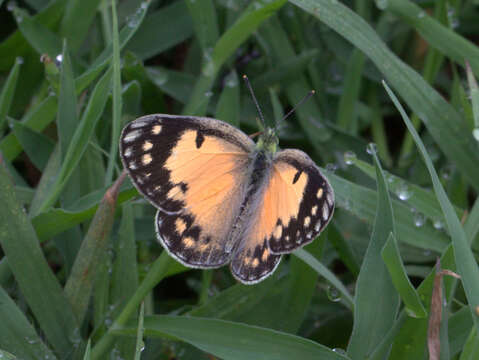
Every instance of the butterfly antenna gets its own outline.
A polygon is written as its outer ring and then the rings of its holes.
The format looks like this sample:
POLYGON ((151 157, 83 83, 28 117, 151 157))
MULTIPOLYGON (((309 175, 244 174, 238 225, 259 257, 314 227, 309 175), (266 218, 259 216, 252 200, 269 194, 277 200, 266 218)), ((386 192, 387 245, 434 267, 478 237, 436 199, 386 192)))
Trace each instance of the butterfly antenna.
POLYGON ((284 116, 278 124, 277 127, 281 125, 292 113, 294 113, 299 106, 306 101, 312 96, 315 94, 315 90, 311 90, 308 94, 301 99, 293 108, 284 116))
POLYGON ((249 90, 253 100, 256 107, 262 124, 264 129, 266 129, 266 126, 265 122, 264 117, 261 110, 257 100, 256 98, 250 82, 247 76, 243 74, 243 78, 249 90))

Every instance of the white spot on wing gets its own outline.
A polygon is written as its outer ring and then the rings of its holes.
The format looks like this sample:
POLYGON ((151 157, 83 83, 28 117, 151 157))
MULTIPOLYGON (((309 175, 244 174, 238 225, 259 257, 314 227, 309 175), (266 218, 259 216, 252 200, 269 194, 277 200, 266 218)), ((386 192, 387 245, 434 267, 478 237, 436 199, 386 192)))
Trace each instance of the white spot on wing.
POLYGON ((152 158, 150 154, 147 154, 143 155, 142 159, 142 163, 143 165, 147 165, 151 163, 152 162, 152 158))
POLYGON ((304 225, 305 227, 309 227, 311 220, 312 219, 308 216, 306 217, 305 217, 304 221, 304 225))
POLYGON ((135 121, 130 124, 130 128, 133 129, 140 128, 148 124, 148 122, 144 121, 135 121))
POLYGON ((316 205, 311 209, 311 213, 314 217, 316 215, 318 208, 318 206, 316 205))
POLYGON ((318 232, 320 230, 321 226, 321 221, 318 221, 315 226, 315 231, 318 232))
POLYGON ((323 220, 325 221, 327 220, 329 215, 329 211, 328 204, 324 203, 322 211, 323 220))
POLYGON ((143 144, 142 148, 144 152, 151 150, 153 146, 153 144, 151 142, 147 141, 146 140, 143 144))
POLYGON ((132 154, 132 149, 131 147, 127 147, 124 152, 124 156, 126 157, 130 157, 132 154))
POLYGON ((331 206, 333 205, 333 201, 332 194, 328 192, 327 195, 327 201, 330 207, 331 206))
POLYGON ((154 135, 158 135, 161 131, 162 130, 162 126, 160 125, 155 125, 154 127, 153 125, 152 132, 154 135))
POLYGON ((135 162, 133 161, 132 160, 129 164, 129 168, 132 170, 136 170, 137 168, 137 166, 135 162))
POLYGON ((128 143, 133 141, 140 136, 141 132, 140 130, 134 130, 125 135, 125 137, 123 139, 124 142, 128 143))

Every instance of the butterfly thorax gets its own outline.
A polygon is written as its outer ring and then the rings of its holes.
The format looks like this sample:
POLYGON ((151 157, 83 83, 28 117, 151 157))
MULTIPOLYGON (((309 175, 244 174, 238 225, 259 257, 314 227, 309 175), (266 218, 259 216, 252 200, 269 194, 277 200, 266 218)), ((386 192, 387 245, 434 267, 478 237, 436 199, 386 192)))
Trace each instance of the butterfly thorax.
POLYGON ((274 129, 270 128, 267 128, 260 137, 256 145, 256 150, 260 152, 262 151, 266 153, 268 153, 272 155, 277 152, 278 148, 278 145, 279 141, 275 133, 274 129))

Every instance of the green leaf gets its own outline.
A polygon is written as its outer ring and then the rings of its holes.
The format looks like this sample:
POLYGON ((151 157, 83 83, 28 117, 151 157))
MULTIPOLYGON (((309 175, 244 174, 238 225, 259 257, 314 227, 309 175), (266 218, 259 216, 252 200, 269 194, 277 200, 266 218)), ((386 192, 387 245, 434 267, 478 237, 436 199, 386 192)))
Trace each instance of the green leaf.
POLYGON ((365 254, 356 285, 355 301, 354 324, 352 333, 348 347, 348 352, 353 359, 362 359, 379 345, 385 335, 390 329, 394 323, 399 306, 399 299, 386 267, 381 258, 381 251, 390 233, 395 233, 394 215, 386 181, 374 147, 370 147, 375 162, 378 193, 378 200, 375 220, 369 245, 365 254), (378 312, 382 316, 377 316, 378 312))
POLYGON ((44 257, 34 230, 24 211, 16 199, 14 189, 10 182, 9 176, 4 166, 0 166, 0 201, 3 205, 0 209, 0 243, 17 282, 31 310, 41 327, 43 332, 58 354, 65 356, 70 353, 72 346, 72 340, 78 338, 79 333, 74 316, 69 304, 64 296, 59 283, 44 257))
POLYGON ((479 326, 476 309, 479 304, 479 285, 476 280, 479 276, 479 270, 465 233, 456 214, 438 177, 433 165, 421 140, 406 114, 400 103, 384 81, 383 83, 386 90, 396 106, 415 141, 425 162, 432 180, 435 192, 440 204, 451 236, 458 273, 461 277, 463 285, 474 322, 477 328, 479 326))
POLYGON ((145 346, 144 341, 143 343, 144 322, 144 303, 142 303, 140 309, 140 313, 138 321, 137 335, 136 342, 136 348, 134 360, 140 360, 141 354, 145 346))
POLYGON ((409 315, 414 317, 421 318, 426 317, 427 314, 417 292, 415 290, 408 277, 400 256, 399 249, 394 235, 391 233, 388 238, 388 239, 381 252, 382 259, 387 267, 393 283, 395 287, 406 307, 406 310, 409 315))
POLYGON ((221 320, 190 317, 160 315, 158 316, 150 316, 145 318, 145 336, 150 337, 162 337, 166 334, 187 342, 207 352, 226 360, 245 359, 253 359, 260 358, 264 360, 272 359, 276 360, 298 358, 305 359, 347 359, 347 357, 331 350, 324 346, 307 339, 289 334, 249 325, 221 320))
POLYGON ((15 92, 16 87, 22 61, 18 57, 14 65, 9 74, 3 86, 2 90, 0 94, 0 132, 2 132, 4 126, 7 120, 7 116, 11 106, 15 92))
POLYGON ((13 128, 13 132, 26 153, 37 169, 42 170, 44 169, 55 146, 54 141, 42 134, 32 130, 32 129, 20 122, 15 122, 13 128))

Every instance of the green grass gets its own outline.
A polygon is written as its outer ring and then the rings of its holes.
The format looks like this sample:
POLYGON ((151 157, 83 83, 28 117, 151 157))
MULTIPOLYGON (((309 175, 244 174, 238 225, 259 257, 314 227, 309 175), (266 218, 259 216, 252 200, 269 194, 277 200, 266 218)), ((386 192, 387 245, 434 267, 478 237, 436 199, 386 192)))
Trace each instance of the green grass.
POLYGON ((355 1, 313 0, 203 1, 27 0, 14 3, 0 1, 0 250, 0 359, 163 359, 329 359, 422 360, 429 357, 428 344, 435 347, 442 359, 476 359, 479 346, 479 289, 478 285, 479 217, 479 89, 479 49, 474 43, 479 33, 479 9, 475 1, 419 1, 401 0, 355 1), (153 207, 143 200, 123 173, 117 150, 120 130, 128 121, 150 113, 206 115, 225 120, 250 134, 258 131, 255 106, 240 77, 247 73, 270 125, 313 89, 317 93, 288 119, 279 133, 281 148, 302 148, 324 169, 335 191, 336 209, 332 222, 316 241, 286 258, 272 277, 252 287, 238 284, 227 268, 205 271, 188 269, 171 259, 155 239, 153 207), (436 258, 442 269, 453 271, 461 277, 436 278, 436 258), (443 314, 433 337, 431 319, 438 319, 443 314))

